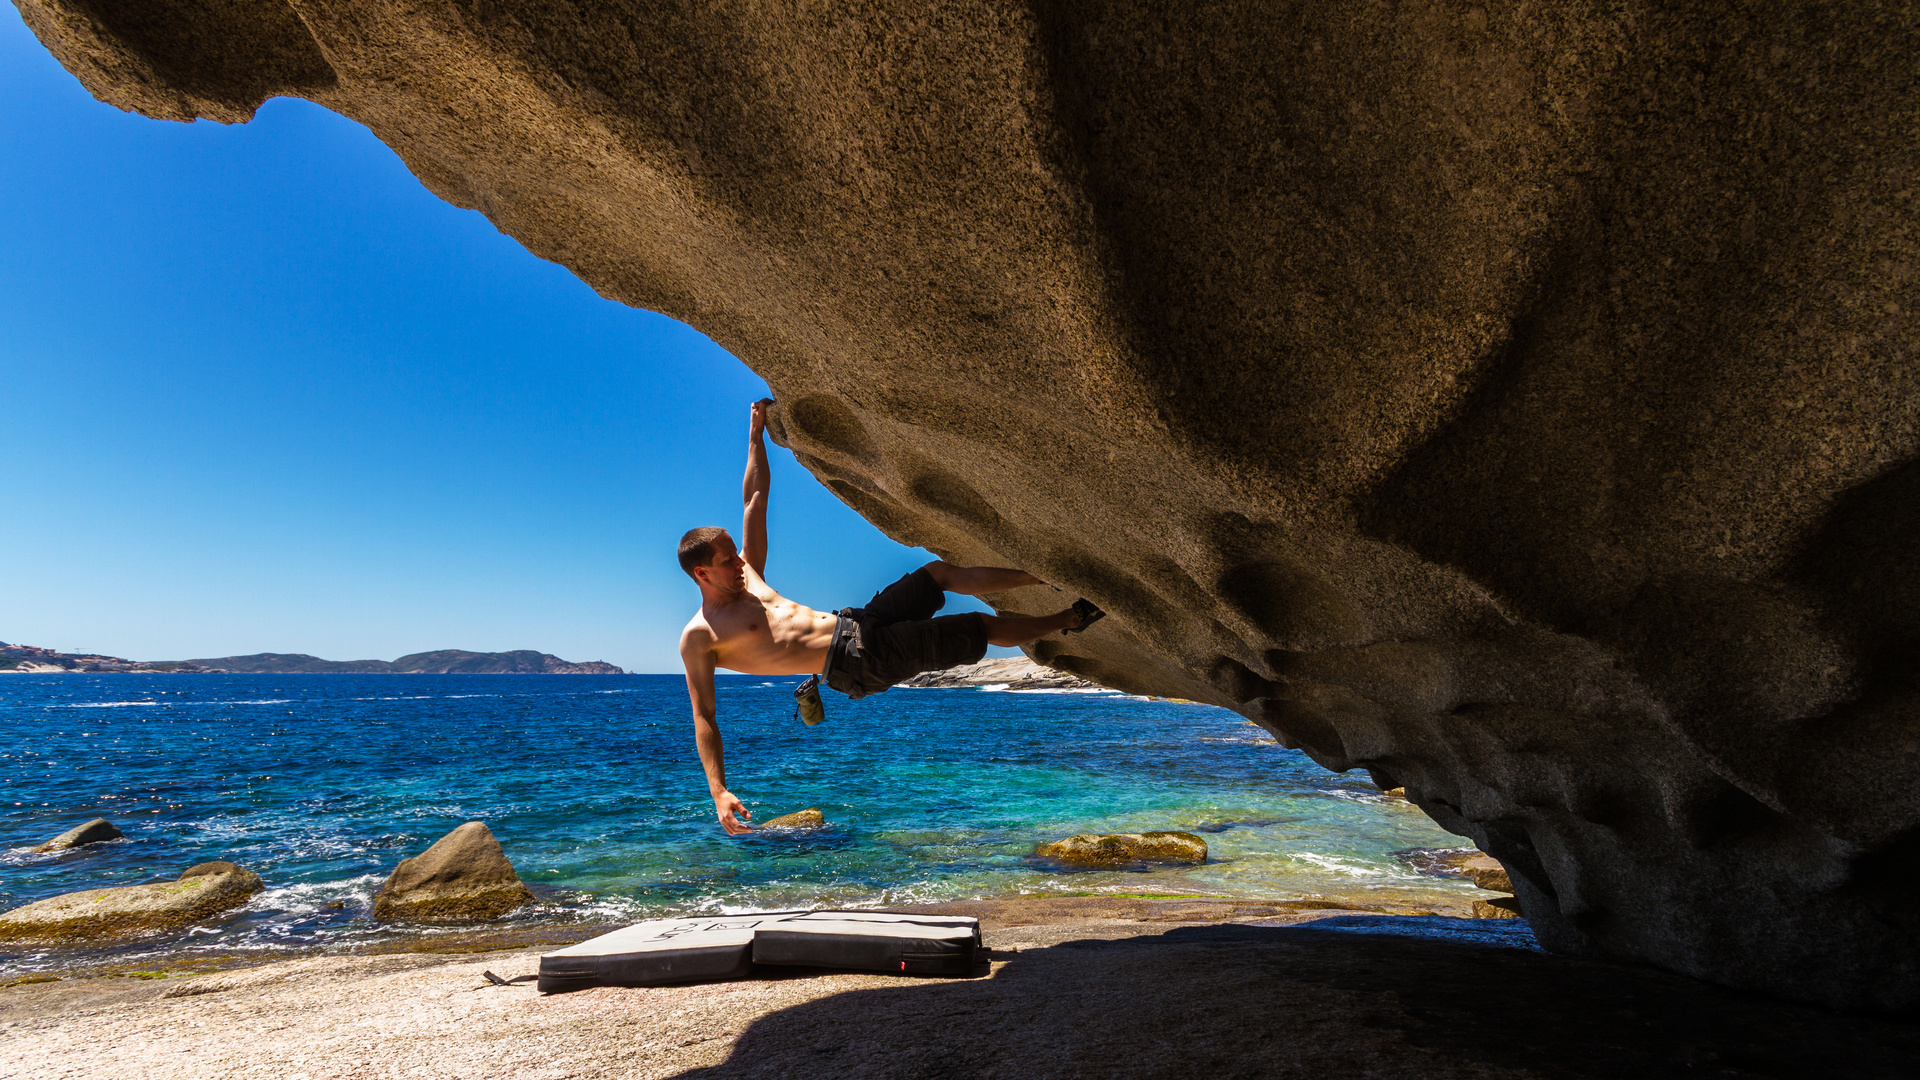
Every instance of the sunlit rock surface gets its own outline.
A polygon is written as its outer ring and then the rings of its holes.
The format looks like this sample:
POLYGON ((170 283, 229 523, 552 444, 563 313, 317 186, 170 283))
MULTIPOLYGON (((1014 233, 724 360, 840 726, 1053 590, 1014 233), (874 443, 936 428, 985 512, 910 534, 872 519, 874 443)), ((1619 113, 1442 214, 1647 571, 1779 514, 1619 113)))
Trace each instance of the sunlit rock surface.
POLYGON ((481 921, 495 919, 533 900, 532 892, 522 883, 498 841, 483 821, 466 822, 440 838, 420 854, 400 861, 372 902, 372 916, 384 920, 481 921))
MULTIPOLYGON (((1336 769, 1364 767, 1503 861, 1538 937, 1551 948, 1646 961, 1731 984, 1829 1002, 1884 1007, 1920 1000, 1915 948, 1920 784, 1914 675, 1920 654, 1920 466, 1915 465, 1915 9, 1910 5, 1332 3, 550 4, 503 0, 16 0, 43 41, 102 99, 158 117, 244 120, 267 95, 303 95, 371 126, 431 189, 574 270, 606 296, 686 319, 766 377, 781 401, 775 432, 840 497, 892 535, 957 560, 1024 567, 1112 613, 1088 634, 1042 643, 1035 658, 1113 687, 1227 704, 1336 769)), ((994 598, 1004 611, 1051 611, 1059 594, 1037 589, 994 598)))

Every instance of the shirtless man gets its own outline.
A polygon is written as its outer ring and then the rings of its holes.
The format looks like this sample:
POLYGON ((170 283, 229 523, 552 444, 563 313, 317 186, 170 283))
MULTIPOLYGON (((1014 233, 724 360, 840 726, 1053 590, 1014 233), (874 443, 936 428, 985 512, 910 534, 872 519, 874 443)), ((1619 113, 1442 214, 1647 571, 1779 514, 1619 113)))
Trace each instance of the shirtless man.
MULTIPOLYGON (((1103 615, 1085 599, 1052 616, 1014 617, 969 613, 934 618, 948 591, 979 595, 1042 583, 1019 570, 959 567, 940 561, 929 563, 878 593, 861 609, 819 612, 781 596, 763 580, 767 549, 766 512, 770 478, 763 436, 768 399, 751 407, 748 460, 742 490, 744 551, 721 527, 701 527, 686 532, 679 545, 679 562, 700 588, 702 604, 679 638, 694 721, 696 744, 721 826, 729 835, 750 831, 751 814, 726 786, 722 737, 717 725, 714 674, 717 667, 761 676, 818 675, 832 688, 856 698, 881 691, 914 674, 979 661, 988 645, 1019 646, 1056 631, 1078 632, 1103 615)), ((818 705, 815 679, 802 686, 818 705)))

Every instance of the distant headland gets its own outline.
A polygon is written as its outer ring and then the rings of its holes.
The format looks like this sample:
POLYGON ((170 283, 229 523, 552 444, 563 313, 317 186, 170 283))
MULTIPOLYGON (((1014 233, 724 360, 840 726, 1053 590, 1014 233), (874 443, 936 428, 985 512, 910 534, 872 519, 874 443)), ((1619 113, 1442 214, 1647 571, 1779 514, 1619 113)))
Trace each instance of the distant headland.
POLYGON ((50 649, 0 642, 0 673, 122 672, 303 674, 308 673, 453 674, 626 674, 623 668, 600 661, 576 663, 530 649, 491 653, 451 649, 409 654, 391 661, 373 660, 331 661, 304 654, 267 653, 174 661, 136 661, 98 654, 69 654, 50 649))

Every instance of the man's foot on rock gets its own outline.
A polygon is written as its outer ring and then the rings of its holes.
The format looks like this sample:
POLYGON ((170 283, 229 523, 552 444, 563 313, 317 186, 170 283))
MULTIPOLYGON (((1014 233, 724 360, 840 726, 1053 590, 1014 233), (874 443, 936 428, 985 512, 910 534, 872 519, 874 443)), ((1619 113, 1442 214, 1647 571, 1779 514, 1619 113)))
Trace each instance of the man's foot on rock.
POLYGON ((1105 616, 1105 612, 1089 601, 1083 598, 1076 600, 1071 609, 1079 620, 1076 625, 1063 629, 1062 634, 1069 634, 1083 631, 1105 616))

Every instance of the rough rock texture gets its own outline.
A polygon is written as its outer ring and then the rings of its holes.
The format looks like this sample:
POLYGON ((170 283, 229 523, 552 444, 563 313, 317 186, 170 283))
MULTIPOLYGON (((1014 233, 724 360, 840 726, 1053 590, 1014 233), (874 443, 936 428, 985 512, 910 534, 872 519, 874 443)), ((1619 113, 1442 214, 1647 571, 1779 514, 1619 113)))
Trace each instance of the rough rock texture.
POLYGON ((30 849, 31 853, 51 853, 108 841, 125 837, 107 818, 96 818, 30 849))
MULTIPOLYGON (((368 124, 431 189, 577 272, 605 296, 688 320, 766 377, 780 401, 774 432, 842 499, 894 536, 959 561, 1022 566, 1112 614, 1087 634, 1042 643, 1034 658, 1110 686, 1229 705, 1333 769, 1364 768, 1506 864, 1538 936, 1556 950, 1647 961, 1739 986, 1870 1008, 1920 1002, 1920 681, 1920 411, 1915 405, 1917 19, 1913 4, 1488 2, 1113 4, 992 0, 766 6, 510 0, 16 0, 42 41, 102 99, 158 117, 242 120, 269 94, 300 94, 368 124)), ((1003 612, 1047 611, 1060 594, 1038 589, 991 598, 1003 612)))
POLYGON ((1013 690, 1054 689, 1099 689, 1098 685, 1037 663, 1025 657, 988 659, 954 668, 922 673, 898 685, 913 688, 934 688, 1000 686, 1013 690))
POLYGON ((476 821, 465 823, 438 840, 423 853, 400 862, 374 899, 372 914, 376 919, 435 920, 482 920, 500 917, 533 899, 531 892, 521 881, 496 838, 484 823, 476 821))
POLYGON ((770 819, 757 826, 761 829, 810 829, 824 827, 827 823, 823 813, 818 808, 810 808, 770 819))
POLYGON ((1177 831, 1156 831, 1136 834, 1083 834, 1036 846, 1034 856, 1072 865, 1091 866, 1113 866, 1140 863, 1167 863, 1182 864, 1205 863, 1209 849, 1203 839, 1190 833, 1177 831))
POLYGON ((265 886, 256 874, 230 862, 214 861, 190 867, 176 881, 88 890, 61 895, 0 913, 0 940, 51 942, 90 941, 132 937, 180 927, 240 905, 265 886))

